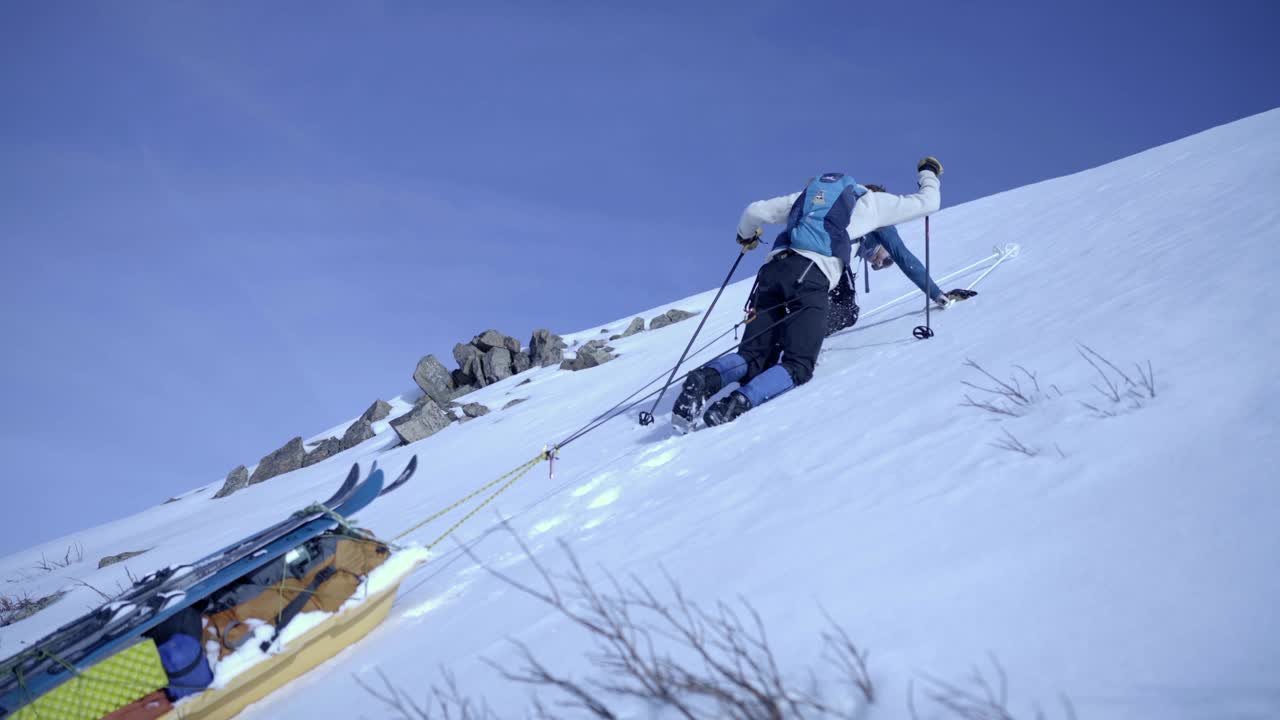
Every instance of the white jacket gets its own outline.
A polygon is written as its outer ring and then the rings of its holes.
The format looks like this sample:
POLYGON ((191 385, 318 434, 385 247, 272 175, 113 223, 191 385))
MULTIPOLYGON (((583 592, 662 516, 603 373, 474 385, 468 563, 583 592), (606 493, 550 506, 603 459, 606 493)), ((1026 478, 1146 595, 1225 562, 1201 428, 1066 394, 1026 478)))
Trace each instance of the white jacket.
MULTIPOLYGON (((876 229, 905 222, 936 212, 940 206, 940 179, 930 170, 921 170, 918 175, 919 191, 911 195, 901 196, 889 193, 866 192, 856 201, 847 230, 851 241, 856 243, 866 234, 876 229)), ((801 194, 797 193, 754 202, 747 206, 738 224, 738 235, 745 238, 751 237, 765 224, 784 224, 792 207, 801 194)), ((842 273, 842 261, 838 258, 804 250, 794 251, 811 259, 828 278, 830 287, 834 290, 842 273)))

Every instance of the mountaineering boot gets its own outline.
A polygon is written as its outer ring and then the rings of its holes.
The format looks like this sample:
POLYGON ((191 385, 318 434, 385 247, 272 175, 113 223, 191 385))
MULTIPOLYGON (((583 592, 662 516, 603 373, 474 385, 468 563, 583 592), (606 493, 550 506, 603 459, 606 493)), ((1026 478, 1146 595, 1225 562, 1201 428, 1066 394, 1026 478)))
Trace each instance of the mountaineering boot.
POLYGON ((958 288, 947 292, 935 299, 935 303, 942 309, 947 308, 959 301, 965 300, 976 296, 978 292, 968 289, 958 288))
POLYGON ((742 392, 734 391, 729 395, 714 403, 709 407, 703 417, 704 422, 709 426, 715 426, 729 422, 751 409, 752 405, 749 399, 742 392))
POLYGON ((721 389, 721 379, 718 371, 709 367, 701 367, 689 373, 686 378, 681 393, 675 401, 672 418, 673 426, 683 434, 692 430, 706 400, 721 389))

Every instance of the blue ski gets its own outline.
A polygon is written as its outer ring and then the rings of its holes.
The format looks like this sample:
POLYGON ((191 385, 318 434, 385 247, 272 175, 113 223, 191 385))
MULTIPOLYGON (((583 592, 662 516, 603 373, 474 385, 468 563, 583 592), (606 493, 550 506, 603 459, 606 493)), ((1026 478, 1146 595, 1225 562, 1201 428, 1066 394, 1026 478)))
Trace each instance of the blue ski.
MULTIPOLYGON (((190 566, 167 569, 144 579, 123 597, 60 629, 0 666, 0 719, 73 676, 63 663, 85 668, 124 649, 140 639, 141 634, 189 606, 301 544, 333 528, 338 522, 328 512, 304 512, 221 550, 190 566)), ((383 490, 383 472, 375 468, 364 482, 355 483, 359 468, 355 468, 345 483, 325 505, 325 509, 345 518, 368 506, 383 490)), ((416 456, 392 486, 405 483, 416 468, 416 456)))

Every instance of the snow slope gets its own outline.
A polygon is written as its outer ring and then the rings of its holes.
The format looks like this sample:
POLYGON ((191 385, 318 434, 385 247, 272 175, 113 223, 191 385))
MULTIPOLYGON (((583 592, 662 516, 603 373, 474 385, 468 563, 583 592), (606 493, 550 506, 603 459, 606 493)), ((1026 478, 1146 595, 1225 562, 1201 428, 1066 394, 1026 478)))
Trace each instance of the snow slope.
MULTIPOLYGON (((866 649, 881 698, 866 717, 907 718, 906 683, 926 674, 956 681, 992 653, 1009 673, 1011 711, 1020 718, 1066 694, 1081 718, 1279 718, 1280 708, 1280 483, 1276 472, 1280 386, 1280 293, 1268 275, 1280 260, 1280 110, 1273 110, 1084 172, 942 210, 932 219, 934 275, 989 255, 994 244, 1021 243, 1022 253, 985 278, 976 299, 932 317, 937 337, 916 342, 910 330, 924 319, 914 300, 828 339, 815 380, 726 426, 674 437, 665 422, 640 428, 631 412, 564 448, 554 480, 542 464, 458 532, 480 557, 531 583, 537 578, 509 535, 492 531, 497 511, 507 517, 550 569, 566 568, 557 540, 568 543, 587 567, 662 585, 665 570, 701 603, 744 596, 761 612, 783 667, 802 669, 817 658, 825 608, 866 649), (962 406, 970 382, 990 385, 965 359, 1007 380, 1019 365, 1036 374, 1042 389, 1022 415, 1008 417, 962 406), (1102 382, 1076 346, 1085 343, 1136 378, 1135 362, 1154 368, 1156 397, 1113 405, 1094 387, 1102 382), (1036 453, 1033 457, 994 446, 1007 432, 1036 453)), ((483 389, 468 398, 496 408, 492 414, 399 449, 386 433, 338 457, 215 502, 206 491, 0 559, 3 592, 70 593, 40 615, 0 630, 0 656, 9 654, 99 601, 79 580, 109 591, 133 575, 208 552, 330 491, 351 462, 376 460, 394 473, 416 452, 420 477, 358 518, 383 535, 394 535, 556 442, 670 366, 696 325, 691 321, 615 342, 620 359, 577 374, 542 368, 483 389), (84 547, 85 561, 47 573, 31 569, 41 556, 60 558, 73 542, 84 547), (100 555, 153 548, 120 566, 94 570, 100 555), (496 409, 515 397, 528 400, 504 412, 496 409)), ((508 637, 526 642, 555 668, 585 674, 590 641, 540 604, 480 570, 447 540, 433 561, 406 582, 389 621, 366 640, 244 714, 250 718, 392 716, 353 682, 352 674, 376 681, 375 668, 417 695, 447 666, 464 690, 486 698, 502 717, 521 716, 529 690, 502 682, 482 658, 516 663, 508 637)), ((742 270, 703 330, 707 339, 732 327, 752 281, 742 270)), ((875 274, 865 310, 909 288, 893 271, 875 274)), ((620 331, 630 317, 569 336, 570 343, 620 331)), ((642 312, 707 307, 709 292, 642 312)), ((429 542, 460 514, 454 514, 409 536, 429 542)), ((922 251, 922 224, 901 228, 910 246, 922 251)), ((942 716, 916 701, 925 718, 942 716)), ((725 269, 707 268, 710 283, 725 269)))

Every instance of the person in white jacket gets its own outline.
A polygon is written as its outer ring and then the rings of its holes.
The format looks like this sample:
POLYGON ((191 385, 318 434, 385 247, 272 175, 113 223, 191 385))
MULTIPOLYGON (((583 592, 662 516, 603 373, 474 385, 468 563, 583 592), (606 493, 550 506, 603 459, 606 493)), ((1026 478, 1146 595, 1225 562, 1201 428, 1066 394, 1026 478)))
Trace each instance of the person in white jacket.
POLYGON ((710 406, 701 417, 707 425, 720 425, 810 379, 825 336, 829 291, 835 287, 850 260, 854 241, 877 229, 913 220, 936 211, 940 206, 941 162, 928 156, 917 164, 919 192, 903 196, 869 190, 842 173, 828 173, 810 180, 802 191, 750 204, 743 213, 737 229, 737 241, 745 251, 758 247, 764 224, 785 224, 757 277, 756 314, 747 324, 737 352, 724 355, 689 373, 673 408, 673 422, 679 430, 692 429, 706 400, 731 383, 738 382, 740 388, 710 406))

